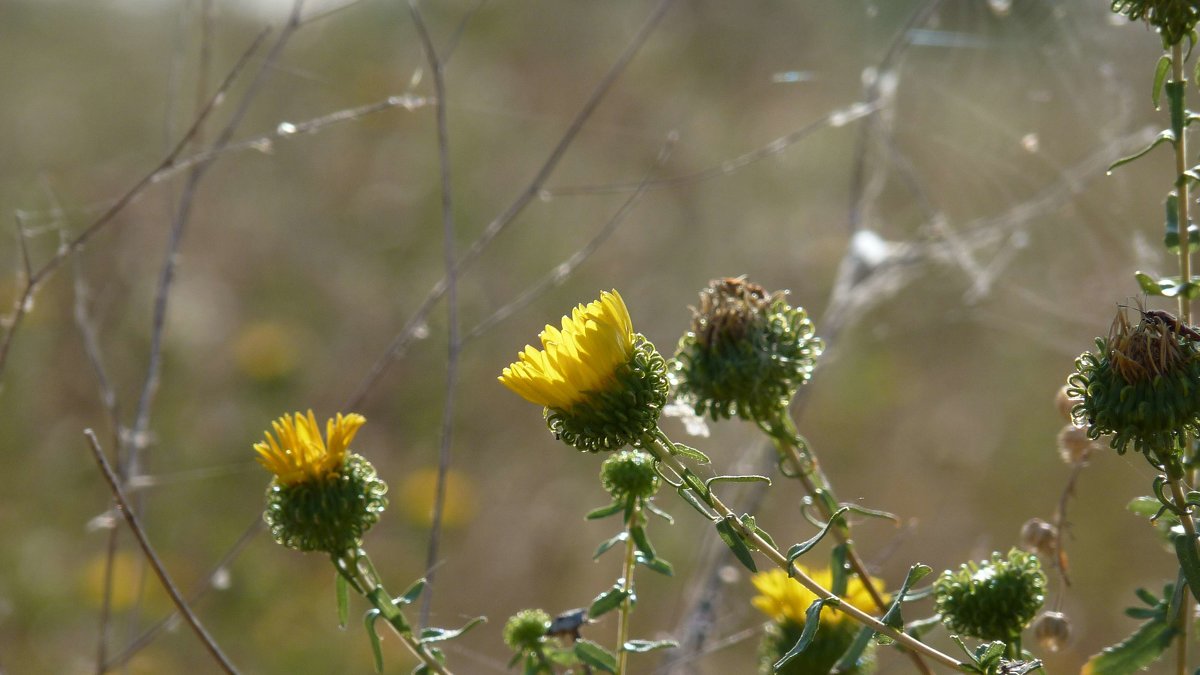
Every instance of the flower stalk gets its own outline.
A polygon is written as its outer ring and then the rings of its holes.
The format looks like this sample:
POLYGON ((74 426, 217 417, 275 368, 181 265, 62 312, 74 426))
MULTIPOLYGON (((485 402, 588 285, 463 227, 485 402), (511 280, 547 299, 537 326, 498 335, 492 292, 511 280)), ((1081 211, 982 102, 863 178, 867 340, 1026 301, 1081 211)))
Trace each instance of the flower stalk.
MULTIPOLYGON (((856 621, 887 637, 916 654, 920 654, 957 671, 969 672, 967 664, 926 644, 902 631, 893 628, 849 603, 841 603, 838 598, 807 575, 773 544, 752 528, 746 527, 731 509, 711 490, 694 490, 696 496, 716 513, 717 519, 726 521, 754 548, 820 598, 830 600, 830 604, 856 621)), ((663 474, 664 479, 676 486, 693 485, 703 485, 703 481, 698 477, 676 457, 673 444, 660 429, 641 438, 641 445, 680 480, 676 481, 663 474)))
POLYGON ((634 592, 633 577, 635 569, 635 559, 636 545, 632 530, 635 524, 640 523, 643 519, 640 504, 635 500, 633 506, 633 510, 625 525, 626 536, 625 541, 621 581, 621 588, 625 595, 625 599, 621 602, 618 612, 617 652, 618 658, 617 675, 626 675, 628 666, 629 652, 625 646, 629 638, 629 625, 634 599, 634 592))
MULTIPOLYGON (((800 481, 806 494, 810 497, 824 521, 828 522, 834 517, 829 508, 829 501, 836 502, 832 486, 820 467, 818 459, 807 440, 798 432, 793 421, 786 411, 781 411, 774 419, 761 426, 770 437, 781 457, 790 464, 796 479, 800 481), (822 499, 819 491, 831 499, 822 499)), ((845 519, 839 519, 830 532, 846 551, 846 560, 852 571, 862 582, 873 603, 882 613, 889 605, 874 585, 864 563, 858 554, 851 535, 850 525, 845 519)), ((918 671, 927 675, 932 672, 919 653, 908 651, 909 655, 918 671)))

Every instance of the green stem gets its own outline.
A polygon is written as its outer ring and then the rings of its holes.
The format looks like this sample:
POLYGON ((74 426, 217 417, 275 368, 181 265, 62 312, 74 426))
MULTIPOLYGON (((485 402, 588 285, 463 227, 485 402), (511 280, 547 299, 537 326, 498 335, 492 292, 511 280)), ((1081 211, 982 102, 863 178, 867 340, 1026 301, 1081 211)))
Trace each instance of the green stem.
MULTIPOLYGON (((1186 129, 1181 127, 1177 131, 1174 147, 1175 155, 1179 249, 1178 259, 1181 282, 1186 286, 1191 280, 1189 209, 1190 205, 1189 180, 1184 174, 1187 168, 1187 156, 1186 129)), ((1187 675, 1188 646, 1192 616, 1191 603, 1185 599, 1187 609, 1180 612, 1178 621, 1180 636, 1177 646, 1176 667, 1178 675, 1187 675)), ((1172 81, 1182 84, 1180 98, 1186 95, 1185 56, 1181 42, 1172 46, 1172 81)), ((1180 320, 1186 324, 1191 322, 1190 303, 1186 292, 1178 295, 1178 312, 1180 320)), ((1186 508, 1179 478, 1169 477, 1173 497, 1177 507, 1186 508)), ((1191 516, 1185 512, 1181 519, 1185 530, 1194 542, 1195 528, 1191 516)), ((1191 443, 1188 433, 1182 435, 1185 461, 1191 462, 1191 443)), ((1177 105, 1185 110, 1172 112, 1172 119, 1186 110, 1185 102, 1180 100, 1177 105)))
POLYGON ((414 636, 411 625, 407 621, 399 607, 392 602, 391 596, 380 581, 370 560, 365 551, 360 550, 347 556, 335 557, 334 563, 337 570, 348 582, 350 587, 367 599, 409 650, 434 673, 441 675, 453 675, 430 651, 426 645, 414 636))
POLYGON ((622 570, 621 584, 626 596, 619 607, 618 614, 617 650, 618 658, 617 675, 623 675, 627 672, 629 652, 624 647, 629 638, 629 622, 632 609, 633 579, 635 564, 635 553, 636 547, 632 532, 633 526, 638 523, 641 517, 640 505, 635 504, 629 518, 626 522, 626 531, 625 552, 622 570))
MULTIPOLYGON (((961 672, 969 672, 969 666, 905 633, 887 625, 849 603, 843 603, 828 590, 822 587, 791 562, 771 543, 756 531, 746 527, 712 490, 694 491, 698 498, 715 511, 719 519, 725 519, 751 547, 759 552, 820 598, 833 600, 839 603, 835 608, 857 622, 891 639, 914 652, 924 655, 937 662, 961 672)), ((681 478, 690 477, 688 482, 703 485, 703 481, 681 463, 674 453, 673 444, 660 429, 643 438, 642 444, 659 462, 681 478)))
MULTIPOLYGON (((783 411, 770 423, 768 433, 781 456, 791 464, 807 495, 812 498, 823 519, 828 522, 833 516, 826 501, 820 498, 817 491, 822 490, 836 503, 836 497, 831 484, 821 469, 815 452, 807 441, 798 431, 790 415, 783 411)), ((864 563, 855 548, 848 520, 843 519, 829 530, 846 551, 846 559, 855 575, 860 579, 876 607, 882 612, 886 611, 888 604, 873 583, 864 563)), ((929 675, 933 672, 918 653, 905 650, 920 673, 929 675)))

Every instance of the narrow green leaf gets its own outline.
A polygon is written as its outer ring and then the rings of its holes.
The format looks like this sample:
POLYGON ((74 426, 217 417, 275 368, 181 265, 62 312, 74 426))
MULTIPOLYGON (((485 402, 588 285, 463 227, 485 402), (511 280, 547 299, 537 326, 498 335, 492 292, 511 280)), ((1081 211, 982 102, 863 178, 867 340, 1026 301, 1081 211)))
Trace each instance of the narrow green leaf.
POLYGON ((741 483, 756 482, 764 482, 769 486, 772 480, 768 477, 760 475, 721 475, 710 478, 706 481, 705 486, 709 488, 715 483, 720 482, 737 482, 741 483))
POLYGON ((1195 598, 1200 601, 1200 556, 1197 552, 1197 537, 1183 534, 1172 537, 1177 557, 1180 563, 1182 573, 1195 598))
POLYGON ((832 672, 835 674, 847 672, 858 668, 863 655, 869 645, 875 633, 874 630, 868 627, 863 627, 858 633, 855 639, 847 650, 838 661, 832 672))
POLYGON ((674 454, 682 456, 702 464, 707 464, 711 463, 711 459, 701 451, 687 445, 679 443, 673 443, 674 454))
POLYGON ((343 629, 347 626, 348 621, 349 603, 349 591, 347 579, 340 573, 335 573, 335 590, 337 607, 338 623, 339 627, 343 629))
POLYGON ((787 556, 788 563, 792 562, 806 553, 818 544, 821 540, 828 532, 841 515, 848 511, 848 507, 842 507, 833 513, 829 521, 825 523, 821 530, 812 537, 801 543, 793 545, 788 551, 787 556))
POLYGON ((410 675, 427 675, 431 672, 428 665, 424 663, 419 663, 410 673, 410 675))
POLYGON ((1145 623, 1135 632, 1123 641, 1115 645, 1106 648, 1100 653, 1092 656, 1081 671, 1081 675, 1132 675, 1148 667, 1157 660, 1170 645, 1177 633, 1176 627, 1162 619, 1155 619, 1145 623))
POLYGON ((590 520, 595 520, 605 518, 620 512, 625 508, 623 503, 614 502, 612 504, 594 509, 586 514, 585 519, 590 520))
POLYGON ((805 624, 800 637, 788 652, 774 664, 774 669, 777 673, 790 661, 801 654, 812 642, 816 635, 820 623, 819 616, 822 609, 827 603, 836 606, 841 602, 833 598, 820 598, 811 603, 806 611, 805 624))
POLYGON ((711 521, 716 521, 719 517, 711 511, 695 493, 695 492, 685 487, 681 487, 676 490, 681 497, 691 506, 705 517, 711 521))
POLYGON ((831 554, 831 564, 830 568, 832 577, 830 590, 833 595, 840 597, 846 597, 849 578, 846 564, 847 560, 847 544, 839 544, 833 547, 831 554))
POLYGON ((671 515, 658 507, 651 501, 647 500, 644 504, 645 509, 664 519, 670 524, 674 524, 674 520, 671 515))
POLYGON ((848 508, 850 511, 864 516, 892 521, 896 523, 900 522, 899 517, 893 513, 881 510, 867 508, 856 504, 847 503, 842 505, 848 508))
POLYGON ((1135 277, 1142 291, 1148 295, 1153 296, 1162 296, 1164 288, 1159 282, 1148 275, 1139 271, 1135 273, 1135 277))
POLYGON ((1152 96, 1152 101, 1155 109, 1158 110, 1160 106, 1160 98, 1164 82, 1170 70, 1172 61, 1170 55, 1164 54, 1159 60, 1156 66, 1152 96))
POLYGON ((1134 161, 1147 154, 1163 143, 1170 143, 1174 144, 1176 136, 1170 129, 1161 131, 1155 139, 1146 147, 1132 155, 1117 160, 1107 168, 1110 173, 1115 169, 1134 161))
POLYGON ((486 622, 486 617, 480 616, 472 619, 458 629, 447 629, 432 627, 423 629, 420 634, 420 642, 425 643, 439 642, 452 639, 461 636, 476 626, 486 622))
POLYGON ((767 543, 772 548, 779 549, 773 538, 769 533, 756 525, 755 524, 753 531, 767 543))
POLYGON ((1164 90, 1167 96, 1170 119, 1174 138, 1178 138, 1182 136, 1186 114, 1185 102, 1186 90, 1186 82, 1178 81, 1168 81, 1164 86, 1164 90))
POLYGON ((661 649, 666 649, 675 648, 679 646, 678 642, 671 640, 660 640, 656 641, 640 640, 630 640, 625 642, 624 646, 624 650, 631 653, 645 653, 661 649))
POLYGON ((757 568, 755 564, 750 550, 740 535, 733 527, 729 520, 721 519, 715 525, 719 536, 731 550, 739 561, 752 572, 757 572, 757 568))
POLYGON ((1156 498, 1149 496, 1139 496, 1130 501, 1126 506, 1127 510, 1136 515, 1148 518, 1154 517, 1162 509, 1162 505, 1156 498))
POLYGON ((710 491, 704 482, 700 480, 700 478, 690 471, 686 471, 682 477, 689 488, 691 488, 698 496, 707 497, 710 493, 710 491))
POLYGON ((375 672, 382 672, 383 666, 383 658, 380 638, 377 633, 375 627, 376 620, 380 615, 380 611, 373 609, 366 612, 364 618, 364 624, 370 640, 374 658, 375 672))
POLYGON ((640 552, 635 552, 635 563, 642 565, 653 571, 668 577, 673 576, 673 566, 666 560, 659 558, 648 558, 640 552))
MULTIPOLYGON (((918 581, 932 572, 932 568, 926 565, 919 563, 912 565, 900 589, 895 595, 891 604, 881 620, 886 625, 899 630, 903 630, 904 623, 902 615, 901 607, 913 583, 918 581)), ((881 635, 881 640, 885 637, 881 635)))
POLYGON ((587 614, 589 619, 595 619, 610 611, 619 607, 629 595, 626 591, 619 586, 615 585, 612 588, 602 593, 595 598, 589 607, 587 614))
POLYGON ((393 604, 405 605, 410 604, 416 600, 421 595, 426 584, 426 579, 422 578, 416 581, 400 596, 393 601, 393 604))
POLYGON ((593 556, 593 560, 597 560, 602 554, 609 550, 617 544, 625 542, 629 536, 627 532, 620 532, 599 545, 593 556))
POLYGON ((644 553, 647 557, 652 559, 656 557, 655 551, 643 527, 639 526, 635 526, 629 530, 638 551, 644 553))
POLYGON ((617 663, 616 657, 598 644, 588 640, 582 639, 575 642, 573 649, 576 656, 583 663, 607 673, 616 673, 617 663))

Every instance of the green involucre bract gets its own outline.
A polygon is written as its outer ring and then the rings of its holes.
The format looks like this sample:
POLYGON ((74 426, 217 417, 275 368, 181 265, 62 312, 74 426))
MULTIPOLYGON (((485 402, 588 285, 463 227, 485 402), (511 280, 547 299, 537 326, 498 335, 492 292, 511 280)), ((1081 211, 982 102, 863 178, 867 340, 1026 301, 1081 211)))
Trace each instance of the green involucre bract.
POLYGON ((1046 579, 1036 555, 1013 548, 1005 558, 998 553, 993 553, 990 560, 964 563, 957 571, 946 570, 934 583, 936 605, 944 623, 952 633, 988 640, 1015 641, 1041 608, 1044 602, 1046 579))
POLYGON ((285 486, 275 479, 268 488, 264 518, 274 539, 283 546, 303 551, 323 551, 336 554, 361 547, 362 537, 378 520, 387 505, 387 485, 378 477, 374 468, 364 457, 348 452, 345 463, 340 471, 326 478, 285 486))
POLYGON ((624 450, 611 456, 603 462, 600 473, 602 486, 614 499, 623 499, 629 496, 642 500, 652 497, 656 492, 660 484, 660 479, 654 467, 654 459, 647 453, 637 450, 624 450))
POLYGON ((1190 34, 1200 19, 1200 0, 1111 0, 1111 11, 1127 16, 1131 20, 1142 20, 1158 29, 1166 46, 1174 45, 1190 34))

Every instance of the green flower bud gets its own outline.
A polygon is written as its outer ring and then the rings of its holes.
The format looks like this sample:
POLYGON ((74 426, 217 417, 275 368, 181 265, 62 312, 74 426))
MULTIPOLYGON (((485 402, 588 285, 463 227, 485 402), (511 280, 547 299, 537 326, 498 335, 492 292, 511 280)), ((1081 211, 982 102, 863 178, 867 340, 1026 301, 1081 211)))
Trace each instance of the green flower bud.
POLYGON ((990 560, 966 563, 957 571, 946 570, 934 583, 936 605, 944 623, 951 632, 984 640, 998 640, 1010 643, 1016 640, 1043 605, 1046 581, 1037 556, 1014 548, 1004 557, 994 552, 990 560))
POLYGON ((654 459, 648 454, 638 450, 625 450, 611 456, 603 462, 600 474, 602 486, 615 500, 621 500, 627 497, 632 497, 638 500, 644 500, 653 496, 659 488, 660 479, 654 467, 654 459))
POLYGON ((1200 0, 1111 0, 1111 11, 1127 16, 1131 21, 1142 20, 1158 29, 1162 37, 1164 46, 1170 46, 1178 43, 1192 32, 1200 17, 1200 0))
POLYGON ((1158 317, 1146 316, 1136 325, 1131 325, 1122 309, 1115 319, 1108 340, 1096 339, 1097 353, 1083 353, 1076 361, 1076 372, 1068 378, 1069 394, 1083 398, 1073 410, 1077 423, 1088 425, 1088 437, 1094 440, 1105 434, 1112 434, 1110 445, 1121 455, 1131 446, 1158 466, 1178 457, 1184 435, 1196 436, 1200 431, 1200 357, 1195 342, 1158 317))
POLYGON ((525 609, 510 617, 503 628, 503 640, 512 649, 519 652, 537 647, 543 640, 551 624, 551 618, 548 613, 540 609, 525 609))
POLYGON ((796 390, 810 378, 816 360, 823 348, 822 342, 814 336, 814 328, 803 309, 789 306, 784 299, 786 291, 767 293, 763 287, 734 278, 713 280, 700 294, 700 308, 694 310, 691 330, 681 338, 671 366, 671 375, 680 399, 693 407, 698 415, 708 414, 715 420, 738 416, 746 420, 765 421, 773 419, 788 406, 796 390))
POLYGON ((379 519, 387 504, 387 486, 377 475, 375 469, 364 457, 348 452, 340 470, 326 477, 288 485, 275 478, 268 488, 264 518, 274 539, 283 546, 303 551, 323 551, 336 554, 355 549, 361 546, 363 536, 379 519))

